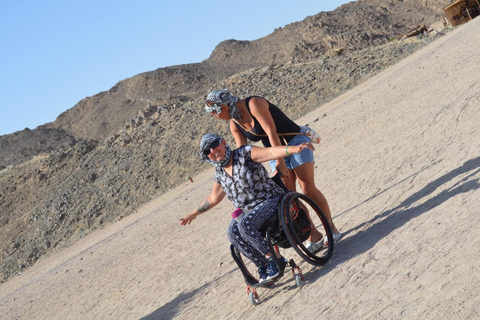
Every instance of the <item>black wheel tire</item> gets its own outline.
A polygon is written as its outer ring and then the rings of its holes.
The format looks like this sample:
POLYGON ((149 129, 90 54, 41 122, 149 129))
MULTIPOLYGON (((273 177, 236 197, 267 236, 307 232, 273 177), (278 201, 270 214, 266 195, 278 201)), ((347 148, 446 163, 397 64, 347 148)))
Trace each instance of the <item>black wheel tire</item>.
POLYGON ((333 236, 330 226, 324 214, 317 204, 312 199, 305 195, 295 192, 289 192, 282 197, 279 206, 279 217, 281 224, 286 236, 292 247, 306 262, 316 266, 323 266, 330 258, 333 254, 334 247, 333 236), (292 202, 297 199, 302 200, 308 204, 315 212, 321 221, 328 240, 328 246, 323 250, 321 256, 309 251, 303 244, 293 227, 292 220, 289 213, 289 209, 292 202))

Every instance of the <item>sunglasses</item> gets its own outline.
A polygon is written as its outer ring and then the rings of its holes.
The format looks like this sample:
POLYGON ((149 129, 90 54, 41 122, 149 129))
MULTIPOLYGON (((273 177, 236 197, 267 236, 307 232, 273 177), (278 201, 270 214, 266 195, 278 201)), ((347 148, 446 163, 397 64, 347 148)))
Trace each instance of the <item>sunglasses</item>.
POLYGON ((208 100, 205 100, 205 104, 210 107, 216 106, 216 103, 212 101, 208 100))
POLYGON ((216 140, 212 142, 203 152, 204 155, 207 156, 211 153, 211 149, 215 149, 216 148, 220 145, 221 141, 220 140, 216 140))
POLYGON ((210 107, 213 106, 217 105, 216 104, 216 103, 210 100, 207 100, 207 96, 205 94, 204 98, 205 104, 210 107))

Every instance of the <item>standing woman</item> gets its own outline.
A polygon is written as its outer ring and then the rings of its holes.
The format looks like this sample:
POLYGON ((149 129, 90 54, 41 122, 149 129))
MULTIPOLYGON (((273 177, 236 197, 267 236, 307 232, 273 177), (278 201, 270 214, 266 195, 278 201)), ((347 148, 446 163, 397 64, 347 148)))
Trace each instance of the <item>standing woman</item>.
MULTIPOLYGON (((261 141, 265 147, 286 145, 290 146, 299 145, 310 140, 305 134, 309 128, 299 126, 282 112, 279 108, 262 97, 252 96, 241 100, 226 90, 213 90, 205 96, 205 110, 217 119, 222 119, 229 122, 230 130, 238 147, 246 145, 248 139, 252 141, 261 141)), ((269 162, 273 172, 277 170, 281 172, 284 183, 289 190, 296 191, 296 182, 297 178, 304 194, 313 199, 326 215, 332 230, 335 242, 339 240, 342 235, 335 226, 331 217, 331 212, 326 198, 315 185, 314 176, 314 158, 313 151, 306 149, 299 154, 292 155, 269 162)), ((312 235, 310 249, 316 250, 324 243, 318 233, 312 235)))

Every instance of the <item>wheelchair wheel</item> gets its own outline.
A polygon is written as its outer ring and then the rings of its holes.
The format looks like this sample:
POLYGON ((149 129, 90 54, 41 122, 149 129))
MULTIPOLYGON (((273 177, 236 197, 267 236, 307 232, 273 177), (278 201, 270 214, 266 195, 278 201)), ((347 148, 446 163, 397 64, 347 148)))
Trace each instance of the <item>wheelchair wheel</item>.
POLYGON ((333 253, 334 247, 333 235, 329 224, 324 214, 317 204, 312 199, 305 195, 295 192, 288 192, 282 198, 279 204, 279 219, 286 236, 292 247, 306 262, 316 266, 322 266, 329 260, 333 253), (305 245, 308 237, 315 229, 324 236, 323 240, 327 245, 320 246, 320 248, 314 251, 310 251, 305 245))
POLYGON ((245 282, 248 286, 252 286, 258 284, 258 279, 252 275, 252 274, 249 269, 253 270, 255 267, 253 263, 247 259, 246 260, 245 262, 243 258, 242 259, 242 255, 239 250, 232 245, 230 245, 230 248, 231 254, 234 260, 237 264, 239 268, 243 275, 245 282))
MULTIPOLYGON (((248 287, 257 288, 267 288, 273 285, 276 282, 274 281, 261 284, 259 282, 258 275, 256 276, 253 275, 257 269, 253 262, 248 259, 244 259, 240 251, 232 245, 230 247, 231 254, 233 258, 243 275, 244 280, 248 287)), ((278 246, 273 246, 271 251, 280 252, 278 246)))

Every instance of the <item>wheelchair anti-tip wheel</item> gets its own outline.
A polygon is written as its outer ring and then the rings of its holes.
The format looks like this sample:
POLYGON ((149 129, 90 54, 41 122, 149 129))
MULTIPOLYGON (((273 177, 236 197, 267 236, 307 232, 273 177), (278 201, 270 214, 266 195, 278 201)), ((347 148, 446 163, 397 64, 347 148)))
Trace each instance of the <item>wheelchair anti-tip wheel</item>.
POLYGON ((255 288, 248 287, 247 290, 247 294, 248 292, 249 299, 252 305, 255 306, 261 303, 261 301, 259 297, 255 288))
POLYGON ((294 278, 297 286, 298 288, 302 288, 305 284, 305 282, 302 276, 303 275, 297 274, 295 274, 294 278))

